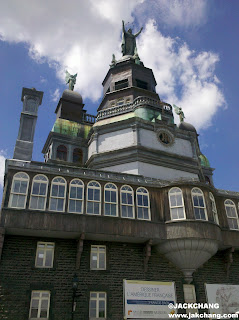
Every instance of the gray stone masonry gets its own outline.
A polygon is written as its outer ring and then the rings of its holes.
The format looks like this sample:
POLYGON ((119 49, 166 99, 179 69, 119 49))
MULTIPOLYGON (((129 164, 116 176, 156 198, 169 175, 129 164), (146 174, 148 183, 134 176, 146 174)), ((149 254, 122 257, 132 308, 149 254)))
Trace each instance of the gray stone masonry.
POLYGON ((43 93, 44 92, 38 91, 34 88, 30 89, 26 88, 23 88, 22 93, 23 109, 21 113, 20 123, 18 136, 16 142, 13 159, 15 159, 31 161, 32 157, 33 146, 33 142, 37 118, 38 108, 42 101, 43 93))

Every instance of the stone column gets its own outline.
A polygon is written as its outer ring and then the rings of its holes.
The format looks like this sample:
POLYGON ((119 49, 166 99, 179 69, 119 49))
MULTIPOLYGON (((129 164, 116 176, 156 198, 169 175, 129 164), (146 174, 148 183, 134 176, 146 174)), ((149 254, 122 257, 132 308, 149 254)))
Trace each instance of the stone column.
POLYGON ((16 141, 13 158, 16 159, 30 161, 32 160, 33 142, 37 118, 38 108, 42 101, 43 93, 44 92, 38 91, 34 88, 30 89, 26 88, 23 88, 22 93, 21 101, 23 101, 23 109, 21 113, 20 123, 18 137, 16 141))

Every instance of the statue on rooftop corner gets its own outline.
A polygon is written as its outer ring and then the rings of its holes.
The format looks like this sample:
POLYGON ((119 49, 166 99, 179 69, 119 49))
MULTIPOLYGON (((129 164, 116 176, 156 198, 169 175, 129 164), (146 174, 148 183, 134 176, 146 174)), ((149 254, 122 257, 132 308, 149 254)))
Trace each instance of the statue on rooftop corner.
POLYGON ((173 104, 173 106, 177 115, 179 115, 180 121, 180 122, 184 122, 185 117, 184 112, 183 112, 181 107, 177 107, 177 106, 173 104))
POLYGON ((123 56, 128 55, 132 55, 133 57, 136 51, 136 37, 140 34, 143 29, 143 27, 141 28, 139 32, 138 31, 135 35, 132 33, 132 29, 128 29, 128 31, 125 30, 124 20, 123 22, 122 20, 122 42, 121 46, 122 48, 122 52, 123 56))
POLYGON ((67 85, 69 82, 69 90, 73 91, 74 90, 74 86, 76 82, 76 80, 77 74, 73 75, 71 75, 67 70, 65 71, 66 75, 65 80, 67 85))

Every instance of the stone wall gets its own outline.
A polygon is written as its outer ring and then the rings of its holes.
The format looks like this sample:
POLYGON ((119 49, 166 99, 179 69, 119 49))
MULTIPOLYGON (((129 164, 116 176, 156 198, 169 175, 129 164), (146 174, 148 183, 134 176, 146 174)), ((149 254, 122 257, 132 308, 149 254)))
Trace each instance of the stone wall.
MULTIPOLYGON (((32 290, 51 290, 50 320, 70 320, 72 303, 72 281, 75 271, 77 241, 73 240, 6 236, 4 244, 0 266, 0 320, 24 320, 28 318, 32 290), (47 269, 39 269, 34 267, 37 241, 55 241, 55 251, 53 268, 47 269)), ((111 242, 104 242, 84 241, 84 247, 81 258, 80 268, 77 272, 80 281, 77 293, 83 295, 77 298, 77 303, 75 315, 75 319, 84 320, 88 319, 89 309, 89 299, 90 291, 107 291, 107 320, 123 320, 123 279, 158 281, 175 281, 176 287, 177 302, 183 302, 183 274, 178 270, 153 248, 148 265, 148 271, 144 272, 144 246, 140 244, 135 244, 111 242), (107 269, 100 271, 90 270, 90 247, 93 244, 107 245, 107 269)), ((239 254, 234 252, 234 261, 231 266, 229 278, 226 277, 224 253, 219 253, 195 273, 194 280, 198 302, 206 302, 204 283, 239 283, 239 254)))

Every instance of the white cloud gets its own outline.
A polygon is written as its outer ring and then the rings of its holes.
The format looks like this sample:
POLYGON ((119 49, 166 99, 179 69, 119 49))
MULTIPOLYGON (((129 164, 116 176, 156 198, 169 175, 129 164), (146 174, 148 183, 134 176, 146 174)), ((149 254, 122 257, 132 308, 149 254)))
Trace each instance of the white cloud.
POLYGON ((187 45, 169 37, 164 37, 157 28, 156 23, 152 20, 147 24, 138 44, 140 55, 146 66, 153 69, 157 83, 157 90, 163 100, 177 105, 182 107, 186 117, 186 121, 190 122, 195 125, 197 129, 207 128, 211 124, 211 120, 213 116, 220 107, 225 107, 225 100, 219 86, 219 81, 214 73, 216 64, 219 60, 218 55, 212 52, 203 52, 197 53, 189 49, 187 45))
POLYGON ((5 164, 6 156, 6 151, 2 150, 0 150, 0 188, 4 187, 3 186, 4 180, 5 164))
MULTIPOLYGON (((0 38, 9 42, 24 42, 28 44, 30 56, 38 62, 47 61, 51 67, 56 68, 57 75, 64 82, 66 68, 72 74, 78 73, 75 89, 81 93, 84 99, 89 98, 93 101, 97 101, 101 97, 102 91, 101 84, 110 64, 112 52, 116 54, 116 59, 120 57, 121 25, 121 19, 131 23, 135 21, 131 15, 134 10, 145 23, 144 29, 138 40, 139 55, 146 66, 153 69, 158 84, 157 89, 161 97, 170 103, 174 103, 182 107, 185 113, 187 121, 191 122, 199 129, 209 125, 214 114, 225 103, 223 95, 219 87, 220 82, 215 73, 215 66, 219 59, 216 53, 208 52, 195 53, 185 44, 180 43, 179 39, 164 37, 157 29, 153 21, 147 21, 153 10, 154 15, 158 14, 163 23, 188 27, 202 23, 206 18, 207 4, 206 0, 150 0, 150 6, 147 1, 139 0, 74 0, 70 2, 53 0, 49 2, 25 0, 21 3, 16 0, 2 2, 0 13, 0 38)), ((59 97, 59 88, 51 95, 55 102, 59 97)))
POLYGON ((142 5, 137 8, 137 12, 140 16, 140 20, 145 23, 149 16, 157 21, 172 27, 180 27, 187 28, 196 27, 203 24, 207 21, 208 6, 208 2, 205 0, 150 0, 150 6, 149 1, 145 1, 142 5), (147 15, 144 13, 147 12, 147 15))
POLYGON ((54 92, 54 93, 51 94, 51 97, 52 101, 57 102, 58 102, 60 95, 60 91, 58 87, 54 92))

